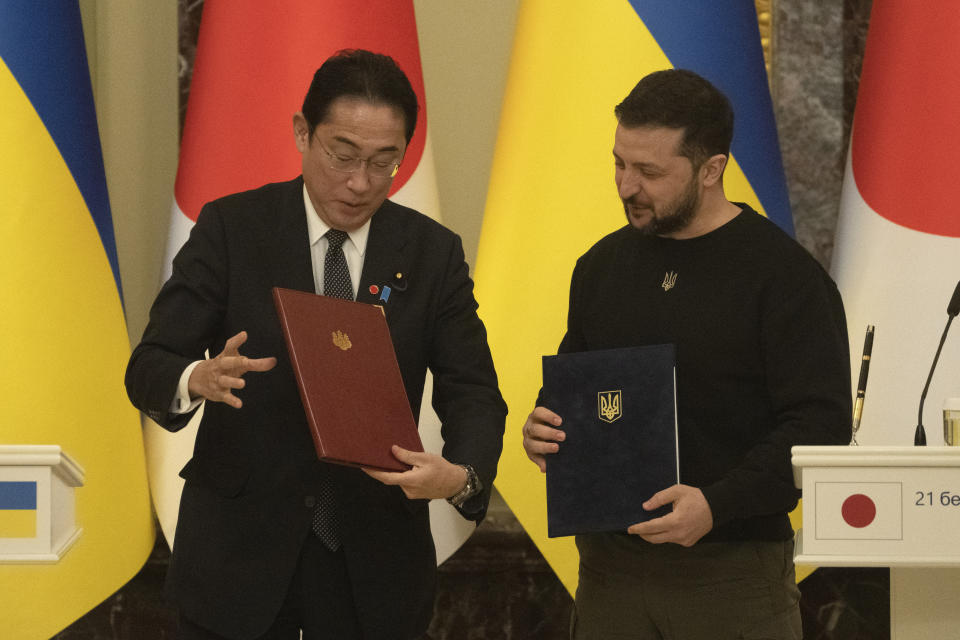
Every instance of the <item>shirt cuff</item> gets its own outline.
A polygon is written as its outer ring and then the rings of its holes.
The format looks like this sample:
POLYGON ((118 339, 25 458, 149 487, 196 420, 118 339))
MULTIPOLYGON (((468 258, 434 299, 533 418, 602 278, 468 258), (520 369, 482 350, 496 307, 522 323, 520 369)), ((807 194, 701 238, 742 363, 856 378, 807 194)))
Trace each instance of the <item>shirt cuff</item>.
POLYGON ((172 414, 184 414, 189 413, 196 409, 202 403, 203 397, 190 400, 188 384, 190 376, 195 368, 202 361, 198 360, 193 362, 186 367, 179 380, 176 394, 171 403, 169 411, 172 414))

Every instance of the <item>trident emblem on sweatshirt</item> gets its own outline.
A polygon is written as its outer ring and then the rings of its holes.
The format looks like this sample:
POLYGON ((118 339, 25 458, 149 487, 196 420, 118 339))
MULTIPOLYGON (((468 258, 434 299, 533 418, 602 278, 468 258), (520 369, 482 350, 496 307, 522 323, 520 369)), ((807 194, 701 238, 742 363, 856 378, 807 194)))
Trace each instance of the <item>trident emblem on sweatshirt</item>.
POLYGON ((675 286, 676 281, 677 277, 677 273, 673 271, 670 271, 665 273, 664 279, 661 285, 665 292, 668 291, 675 286))

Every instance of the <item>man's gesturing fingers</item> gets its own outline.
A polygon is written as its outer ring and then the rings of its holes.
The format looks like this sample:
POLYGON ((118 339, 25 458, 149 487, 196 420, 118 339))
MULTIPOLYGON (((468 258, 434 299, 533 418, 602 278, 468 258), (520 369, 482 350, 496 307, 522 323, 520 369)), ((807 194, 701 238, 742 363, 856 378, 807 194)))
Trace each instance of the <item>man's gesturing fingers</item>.
MULTIPOLYGON (((219 361, 220 372, 229 376, 238 377, 249 371, 267 371, 273 368, 277 362, 275 357, 261 358, 252 359, 240 354, 239 349, 248 339, 247 331, 241 331, 227 340, 222 351, 214 360, 219 361)), ((242 388, 242 384, 238 386, 232 386, 232 388, 242 388)))
POLYGON ((248 335, 246 331, 241 331, 227 340, 222 351, 218 356, 234 356, 239 355, 239 347, 243 345, 248 339, 248 335))
POLYGON ((241 331, 226 341, 224 348, 215 358, 202 361, 195 367, 188 381, 188 387, 191 398, 202 397, 209 401, 222 402, 239 409, 243 403, 231 391, 245 387, 245 380, 241 377, 249 371, 268 371, 276 365, 277 360, 273 357, 251 359, 239 354, 239 348, 247 341, 247 332, 241 331))

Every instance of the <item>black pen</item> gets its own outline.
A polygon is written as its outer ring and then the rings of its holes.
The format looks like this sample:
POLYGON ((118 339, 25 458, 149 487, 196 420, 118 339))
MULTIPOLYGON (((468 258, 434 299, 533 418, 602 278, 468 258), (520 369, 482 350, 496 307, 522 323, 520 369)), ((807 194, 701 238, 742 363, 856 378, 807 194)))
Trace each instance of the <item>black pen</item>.
POLYGON ((856 436, 860 424, 865 394, 875 328, 873 325, 868 325, 865 338, 859 379, 853 413, 852 434, 851 445, 857 445, 856 436))

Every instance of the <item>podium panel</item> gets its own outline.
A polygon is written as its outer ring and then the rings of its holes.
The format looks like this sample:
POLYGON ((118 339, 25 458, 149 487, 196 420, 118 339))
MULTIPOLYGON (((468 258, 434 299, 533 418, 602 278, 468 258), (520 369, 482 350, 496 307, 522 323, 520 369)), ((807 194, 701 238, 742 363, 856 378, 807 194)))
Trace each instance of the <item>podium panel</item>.
POLYGON ((890 567, 892 640, 960 637, 960 550, 960 447, 881 447, 841 446, 837 447, 793 447, 792 454, 795 484, 803 491, 803 527, 797 532, 795 563, 822 566, 867 566, 890 567))
POLYGON ((798 534, 798 562, 826 566, 960 566, 960 546, 953 532, 960 532, 960 449, 940 447, 795 447, 793 451, 795 484, 803 490, 803 528, 798 534))

